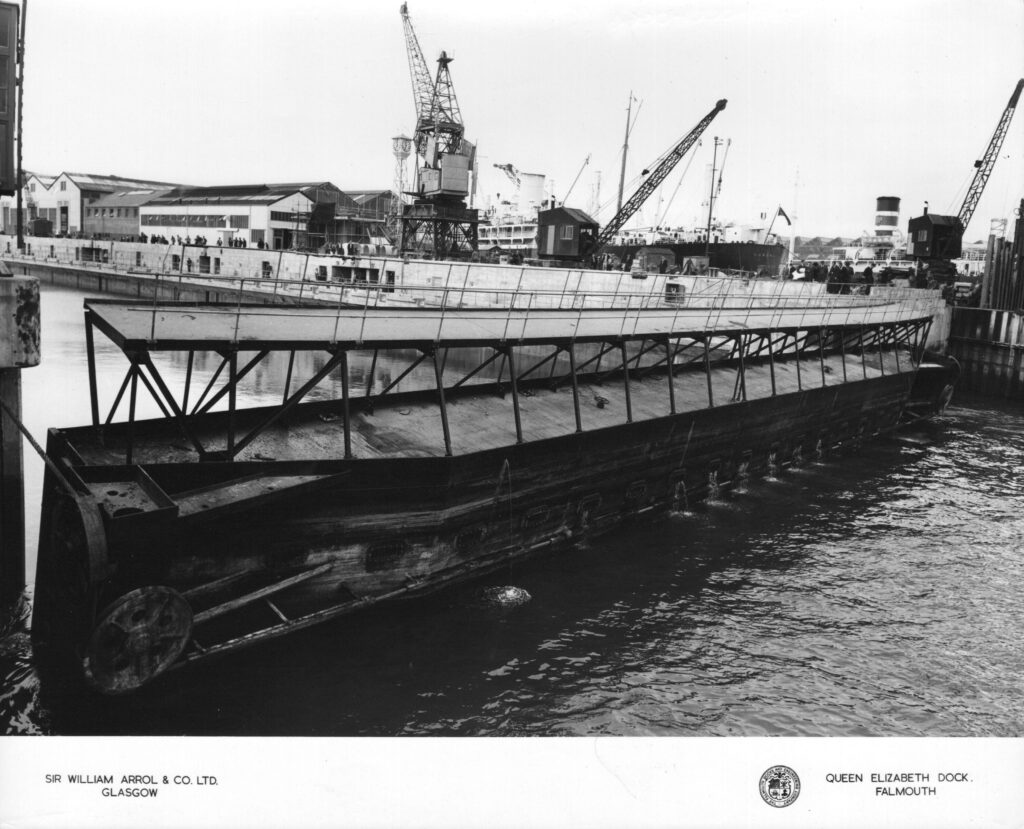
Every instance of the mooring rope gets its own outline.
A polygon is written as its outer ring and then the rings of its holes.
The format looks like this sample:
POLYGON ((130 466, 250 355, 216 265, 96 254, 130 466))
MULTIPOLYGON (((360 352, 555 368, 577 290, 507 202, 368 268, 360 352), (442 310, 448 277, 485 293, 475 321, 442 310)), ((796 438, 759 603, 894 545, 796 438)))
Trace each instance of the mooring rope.
POLYGON ((57 478, 73 497, 78 497, 80 493, 67 479, 56 463, 45 451, 4 400, 0 400, 0 406, 41 458, 46 466, 57 478))

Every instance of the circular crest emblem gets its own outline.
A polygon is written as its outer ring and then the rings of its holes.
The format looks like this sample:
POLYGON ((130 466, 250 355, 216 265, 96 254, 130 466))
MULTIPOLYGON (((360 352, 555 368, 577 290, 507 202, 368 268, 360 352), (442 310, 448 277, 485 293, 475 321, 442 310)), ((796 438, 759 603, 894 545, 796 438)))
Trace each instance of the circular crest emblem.
POLYGON ((801 784, 798 776, 794 770, 784 765, 771 766, 761 775, 759 789, 762 798, 768 805, 779 808, 788 806, 796 800, 799 794, 801 784))

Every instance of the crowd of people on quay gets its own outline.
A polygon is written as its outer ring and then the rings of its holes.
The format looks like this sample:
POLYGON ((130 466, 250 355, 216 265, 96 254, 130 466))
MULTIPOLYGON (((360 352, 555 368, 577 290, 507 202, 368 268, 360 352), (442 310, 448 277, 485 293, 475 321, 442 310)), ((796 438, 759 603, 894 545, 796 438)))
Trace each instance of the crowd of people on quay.
POLYGON ((852 261, 835 260, 830 264, 823 261, 813 261, 806 263, 801 267, 799 263, 790 263, 787 279, 800 279, 826 284, 826 292, 832 294, 870 294, 873 285, 890 285, 898 277, 907 279, 909 286, 917 288, 938 287, 937 283, 931 278, 926 265, 918 269, 913 266, 897 271, 888 265, 881 266, 878 270, 870 263, 862 270, 855 270, 852 261))

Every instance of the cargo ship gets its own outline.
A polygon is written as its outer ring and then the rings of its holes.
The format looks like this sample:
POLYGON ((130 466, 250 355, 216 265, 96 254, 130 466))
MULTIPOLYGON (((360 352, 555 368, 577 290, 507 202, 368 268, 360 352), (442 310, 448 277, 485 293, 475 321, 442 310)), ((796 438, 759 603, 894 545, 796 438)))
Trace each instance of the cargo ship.
POLYGON ((684 509, 751 475, 769 474, 894 430, 904 417, 926 417, 948 403, 956 370, 923 355, 932 315, 920 292, 879 291, 869 296, 787 294, 782 283, 723 281, 715 292, 691 282, 668 282, 659 293, 490 290, 475 304, 445 288, 428 308, 216 304, 112 299, 84 301, 92 423, 49 431, 32 636, 41 675, 105 694, 124 694, 216 658, 384 602, 420 595, 663 511, 684 509), (238 405, 240 383, 268 354, 317 354, 307 376, 287 375, 279 404, 246 408, 238 405), (354 388, 347 368, 355 355, 405 360, 406 368, 382 389, 354 388), (113 400, 100 400, 95 337, 107 337, 124 355, 125 376, 113 400), (183 387, 171 388, 157 366, 168 352, 187 367, 183 387), (402 378, 424 367, 434 382, 426 389, 398 391, 402 378), (139 420, 135 412, 142 394, 155 398, 165 416, 139 420), (332 377, 341 380, 337 398, 312 400, 310 392, 332 377))

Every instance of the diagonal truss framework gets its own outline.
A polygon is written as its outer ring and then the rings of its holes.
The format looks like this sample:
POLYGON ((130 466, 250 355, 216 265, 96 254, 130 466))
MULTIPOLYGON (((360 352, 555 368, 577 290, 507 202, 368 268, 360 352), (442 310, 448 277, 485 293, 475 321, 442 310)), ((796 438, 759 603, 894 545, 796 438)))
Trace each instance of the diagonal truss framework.
MULTIPOLYGON (((137 342, 120 344, 129 366, 104 421, 100 417, 93 329, 98 327, 114 339, 105 321, 87 306, 85 323, 93 425, 110 425, 127 393, 126 464, 132 464, 139 383, 156 402, 165 418, 174 420, 201 460, 233 460, 261 434, 287 417, 327 377, 336 372, 341 380, 340 418, 344 428, 344 458, 352 458, 352 410, 370 412, 410 374, 426 362, 432 369, 445 455, 454 454, 447 407, 450 398, 464 394, 511 394, 517 444, 525 441, 519 398, 533 388, 571 388, 576 432, 586 431, 580 403, 580 384, 622 383, 626 423, 634 422, 630 383, 661 375, 668 381, 664 417, 678 414, 677 382, 706 385, 706 408, 748 401, 748 373, 756 367, 770 378, 770 396, 777 396, 776 369, 787 364, 795 373, 798 391, 890 374, 885 354, 898 372, 915 372, 932 319, 924 317, 869 324, 853 323, 805 328, 796 326, 723 332, 683 331, 661 335, 625 334, 579 343, 573 338, 555 338, 545 347, 529 347, 501 338, 484 345, 484 354, 470 370, 454 379, 444 379, 449 347, 442 341, 419 342, 405 369, 379 392, 373 393, 371 376, 362 395, 353 396, 348 371, 349 353, 369 350, 357 343, 312 344, 305 342, 282 343, 260 349, 240 368, 237 348, 219 351, 220 362, 190 409, 189 399, 194 380, 195 353, 206 350, 202 343, 186 349, 179 343, 161 348, 187 352, 184 391, 176 398, 155 365, 150 348, 137 342), (275 350, 289 352, 288 373, 280 404, 259 409, 240 435, 236 429, 238 384, 275 350), (294 355, 298 350, 324 353, 325 361, 292 391, 294 355), (712 372, 733 372, 732 399, 716 399, 712 372), (214 414, 223 419, 216 447, 203 442, 200 435, 214 414), (842 376, 829 376, 826 357, 841 356, 842 376), (496 379, 468 382, 497 362, 500 366, 496 379), (862 372, 848 373, 847 356, 858 356, 862 372), (580 347, 597 351, 578 362, 580 347), (228 412, 212 412, 226 398, 228 412)), ((381 345, 373 349, 373 366, 379 352, 392 350, 381 345)))

